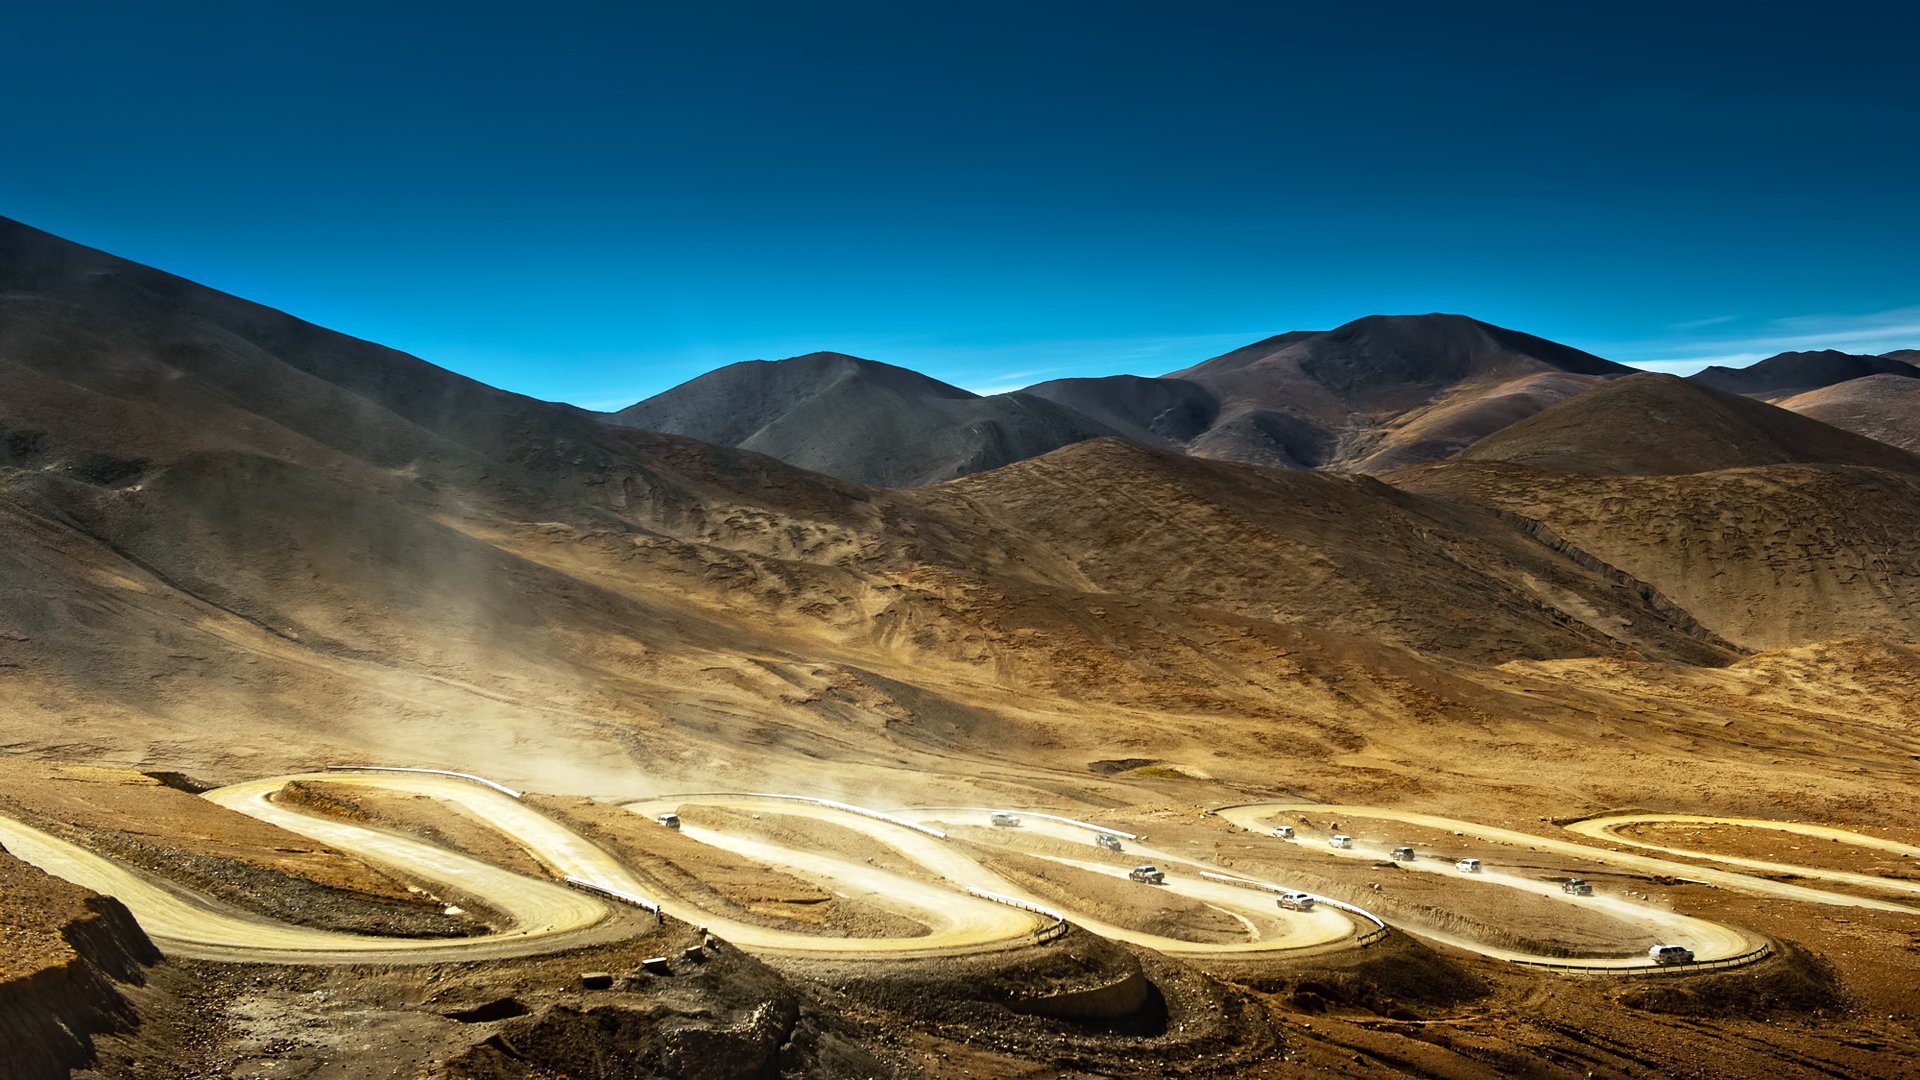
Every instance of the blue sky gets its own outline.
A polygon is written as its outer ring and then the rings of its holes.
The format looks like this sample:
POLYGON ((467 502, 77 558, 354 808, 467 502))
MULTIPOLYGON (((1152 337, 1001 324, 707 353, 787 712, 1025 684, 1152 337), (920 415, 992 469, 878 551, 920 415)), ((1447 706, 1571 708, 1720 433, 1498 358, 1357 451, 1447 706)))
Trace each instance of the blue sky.
POLYGON ((1920 20, 1911 6, 1416 4, 1001 2, 367 4, 39 4, 9 12, 0 213, 395 347, 514 391, 615 408, 721 364, 830 348, 906 365, 981 391, 1071 374, 1162 373, 1277 331, 1329 327, 1367 313, 1458 311, 1631 362, 1681 371, 1803 347, 1920 348, 1920 87, 1910 64, 1920 20))

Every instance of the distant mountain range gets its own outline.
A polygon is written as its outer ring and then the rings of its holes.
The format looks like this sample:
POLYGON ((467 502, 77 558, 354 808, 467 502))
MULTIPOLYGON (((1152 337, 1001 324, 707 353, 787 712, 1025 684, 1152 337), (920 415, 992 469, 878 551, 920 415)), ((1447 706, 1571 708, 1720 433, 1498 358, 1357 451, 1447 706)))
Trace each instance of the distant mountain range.
POLYGON ((1782 353, 1739 369, 1717 366, 1708 367, 1690 377, 1694 381, 1731 393, 1776 398, 1828 387, 1851 380, 1883 375, 1920 379, 1920 368, 1892 354, 1885 356, 1851 354, 1835 350, 1782 353))
MULTIPOLYGON (((1012 393, 981 396, 899 367, 834 353, 728 365, 609 416, 610 421, 769 454, 791 464, 859 483, 883 486, 920 486, 993 469, 1092 438, 1112 435, 1201 457, 1281 467, 1376 473, 1451 456, 1491 434, 1637 370, 1558 343, 1458 315, 1368 316, 1329 331, 1283 333, 1158 378, 1123 375, 1046 381, 1012 393)), ((1743 369, 1711 367, 1690 378, 1698 385, 1772 401, 1873 377, 1912 379, 1920 388, 1920 369, 1893 354, 1882 357, 1828 351, 1783 353, 1743 369)), ((1920 441, 1920 418, 1849 397, 1805 401, 1824 421, 1900 445, 1920 441)))

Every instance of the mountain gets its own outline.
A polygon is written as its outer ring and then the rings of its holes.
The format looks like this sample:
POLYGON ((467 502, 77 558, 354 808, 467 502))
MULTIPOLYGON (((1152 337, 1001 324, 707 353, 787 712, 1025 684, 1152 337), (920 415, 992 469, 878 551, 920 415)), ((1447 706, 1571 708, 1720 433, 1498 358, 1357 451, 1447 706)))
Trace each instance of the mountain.
POLYGON ((1258 342, 1154 381, 1128 377, 1055 381, 1028 390, 1128 431, 1181 445, 1199 456, 1285 467, 1372 471, 1445 456, 1500 427, 1632 369, 1547 340, 1453 314, 1369 316, 1325 332, 1291 332, 1258 342))
POLYGON ((1031 457, 1077 441, 1117 433, 1113 427, 1041 397, 1019 393, 983 397, 902 368, 835 353, 816 353, 779 361, 753 361, 722 367, 609 416, 611 422, 764 453, 800 467, 864 484, 895 487, 933 483, 1031 457))
POLYGON ((1920 454, 1920 379, 1894 374, 1879 374, 1851 380, 1784 398, 1776 403, 1781 407, 1833 426, 1920 454))
POLYGON ((1920 378, 1920 369, 1893 357, 1850 354, 1835 350, 1784 352, 1740 369, 1712 365, 1687 378, 1693 381, 1725 392, 1774 399, 1838 384, 1850 380, 1880 375, 1920 378))
POLYGON ((1491 434, 1457 454, 1457 461, 1504 462, 1546 471, 1586 474, 1678 474, 1775 464, 1848 464, 1920 474, 1920 457, 1866 437, 1841 430, 1775 406, 1666 374, 1642 373, 1607 384, 1491 434))
MULTIPOLYGON (((839 775, 875 785, 921 785, 954 754, 983 755, 1010 778, 1053 767, 1021 762, 1032 738, 1086 752, 1166 710, 1260 716, 1307 731, 1340 711, 1322 678, 1448 681, 1435 666, 1609 655, 1715 665, 1734 651, 1630 577, 1542 544, 1497 516, 1357 478, 1253 468, 1100 437, 945 485, 889 490, 839 481, 756 453, 597 421, 592 414, 491 389, 424 362, 8 222, 0 246, 0 665, 18 674, 0 709, 0 742, 76 753, 189 758, 214 776, 369 754, 573 783, 644 760, 652 776, 768 782, 800 747, 833 749, 839 775), (1280 652, 1301 675, 1271 682, 1280 652)), ((833 372, 856 387, 905 401, 979 402, 907 373, 832 357, 756 369, 833 372)), ((1228 770, 1255 745, 1250 731, 1209 736, 1228 770)))

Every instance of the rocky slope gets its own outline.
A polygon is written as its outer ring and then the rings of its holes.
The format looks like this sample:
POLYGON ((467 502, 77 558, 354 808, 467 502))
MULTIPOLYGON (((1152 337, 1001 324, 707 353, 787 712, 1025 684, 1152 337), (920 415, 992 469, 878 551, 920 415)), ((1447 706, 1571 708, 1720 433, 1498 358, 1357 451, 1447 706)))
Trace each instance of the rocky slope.
POLYGON ((134 1012, 124 995, 126 988, 145 981, 144 969, 161 957, 121 903, 47 875, 0 850, 0 942, 0 1061, 4 1061, 6 1075, 24 1080, 58 1080, 93 1059, 95 1037, 128 1028, 134 1021, 134 1012))

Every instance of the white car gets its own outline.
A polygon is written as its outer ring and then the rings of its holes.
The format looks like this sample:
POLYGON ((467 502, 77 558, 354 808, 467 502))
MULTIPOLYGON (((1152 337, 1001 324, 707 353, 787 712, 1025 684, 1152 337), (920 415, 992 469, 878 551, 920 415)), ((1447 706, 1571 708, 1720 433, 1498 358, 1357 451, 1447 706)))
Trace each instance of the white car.
POLYGON ((1335 834, 1329 838, 1328 842, 1331 847, 1342 849, 1352 848, 1353 838, 1345 834, 1335 834))
POLYGON ((656 817, 654 820, 660 825, 670 829, 679 829, 681 825, 679 816, 675 813, 666 813, 656 817))
POLYGON ((1464 873, 1479 873, 1482 867, 1481 860, 1475 858, 1461 859, 1455 863, 1456 869, 1464 873))
POLYGON ((1312 895, 1299 892, 1286 892, 1276 899, 1276 903, 1279 908, 1287 910, 1306 912, 1312 910, 1316 900, 1312 895))
POLYGON ((1694 953, 1690 950, 1680 946, 1670 945, 1654 945, 1647 951, 1656 964, 1664 965, 1694 963, 1694 953))
POLYGON ((997 827, 1017 827, 1021 824, 1021 820, 1017 815, 1007 812, 993 812, 990 817, 990 823, 997 827))
POLYGON ((1291 826, 1277 826, 1272 831, 1272 835, 1279 838, 1292 840, 1295 836, 1295 829, 1291 826))

